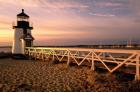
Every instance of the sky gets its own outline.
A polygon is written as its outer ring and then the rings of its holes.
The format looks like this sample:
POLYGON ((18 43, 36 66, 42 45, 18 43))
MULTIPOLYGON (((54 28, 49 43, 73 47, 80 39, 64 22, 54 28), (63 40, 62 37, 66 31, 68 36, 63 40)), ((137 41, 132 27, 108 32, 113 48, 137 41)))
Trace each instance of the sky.
POLYGON ((17 22, 16 21, 17 14, 21 13, 21 9, 25 9, 25 13, 29 15, 30 17, 30 23, 33 24, 34 29, 32 30, 32 34, 35 39, 34 41, 34 45, 40 45, 44 46, 51 45, 62 45, 60 46, 67 45, 83 45, 106 44, 114 44, 125 43, 130 39, 134 42, 140 43, 140 0, 0 0, 0 46, 6 46, 4 45, 12 46, 13 36, 14 29, 12 29, 12 24, 17 22))

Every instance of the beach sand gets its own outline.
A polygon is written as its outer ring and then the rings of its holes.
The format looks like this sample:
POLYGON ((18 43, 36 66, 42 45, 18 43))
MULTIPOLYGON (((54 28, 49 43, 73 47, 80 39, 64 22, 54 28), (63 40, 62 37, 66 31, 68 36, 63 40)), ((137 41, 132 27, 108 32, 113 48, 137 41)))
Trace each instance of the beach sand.
POLYGON ((101 73, 103 74, 99 74, 90 70, 91 69, 87 67, 77 66, 68 66, 64 63, 65 64, 59 63, 61 64, 55 64, 51 62, 45 62, 29 60, 20 60, 4 59, 0 59, 0 92, 140 92, 140 82, 138 81, 133 81, 121 82, 113 75, 107 74, 101 73))

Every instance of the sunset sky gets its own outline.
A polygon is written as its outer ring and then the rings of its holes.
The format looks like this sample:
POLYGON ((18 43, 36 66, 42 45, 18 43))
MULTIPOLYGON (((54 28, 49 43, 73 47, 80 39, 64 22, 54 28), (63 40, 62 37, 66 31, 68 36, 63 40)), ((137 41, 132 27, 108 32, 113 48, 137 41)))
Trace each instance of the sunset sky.
POLYGON ((101 44, 114 44, 126 42, 127 40, 132 39, 132 41, 136 41, 140 43, 140 0, 0 0, 0 46, 2 46, 6 45, 10 46, 12 45, 13 35, 12 23, 17 21, 16 20, 16 15, 20 13, 22 8, 25 9, 25 13, 26 13, 30 16, 30 20, 33 24, 34 30, 33 28, 32 33, 35 39, 34 44, 37 45, 78 45, 101 44))

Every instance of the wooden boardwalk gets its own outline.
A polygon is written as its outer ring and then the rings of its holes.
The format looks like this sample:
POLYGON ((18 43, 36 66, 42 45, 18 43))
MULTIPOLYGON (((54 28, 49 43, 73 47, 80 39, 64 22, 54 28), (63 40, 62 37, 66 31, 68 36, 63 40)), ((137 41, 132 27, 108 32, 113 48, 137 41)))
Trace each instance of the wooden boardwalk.
POLYGON ((79 48, 52 48, 42 47, 44 48, 38 47, 29 47, 25 48, 25 54, 32 58, 44 60, 43 61, 49 60, 51 58, 52 60, 56 60, 56 59, 60 61, 61 62, 65 60, 69 66, 70 62, 74 62, 79 66, 83 64, 88 62, 90 65, 92 70, 95 70, 95 67, 97 63, 103 64, 102 65, 103 67, 108 70, 108 72, 112 73, 125 66, 130 70, 131 67, 133 67, 135 71, 135 79, 138 80, 140 79, 140 50, 134 50, 116 49, 97 49, 79 48), (108 64, 108 63, 113 65, 113 67, 110 67, 108 64))

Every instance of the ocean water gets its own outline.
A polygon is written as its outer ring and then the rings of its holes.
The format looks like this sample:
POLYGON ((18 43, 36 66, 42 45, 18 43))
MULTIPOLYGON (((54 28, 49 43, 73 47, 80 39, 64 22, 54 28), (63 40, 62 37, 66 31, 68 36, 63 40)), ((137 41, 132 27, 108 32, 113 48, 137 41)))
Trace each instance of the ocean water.
POLYGON ((10 47, 0 47, 0 52, 11 52, 12 48, 10 47))

